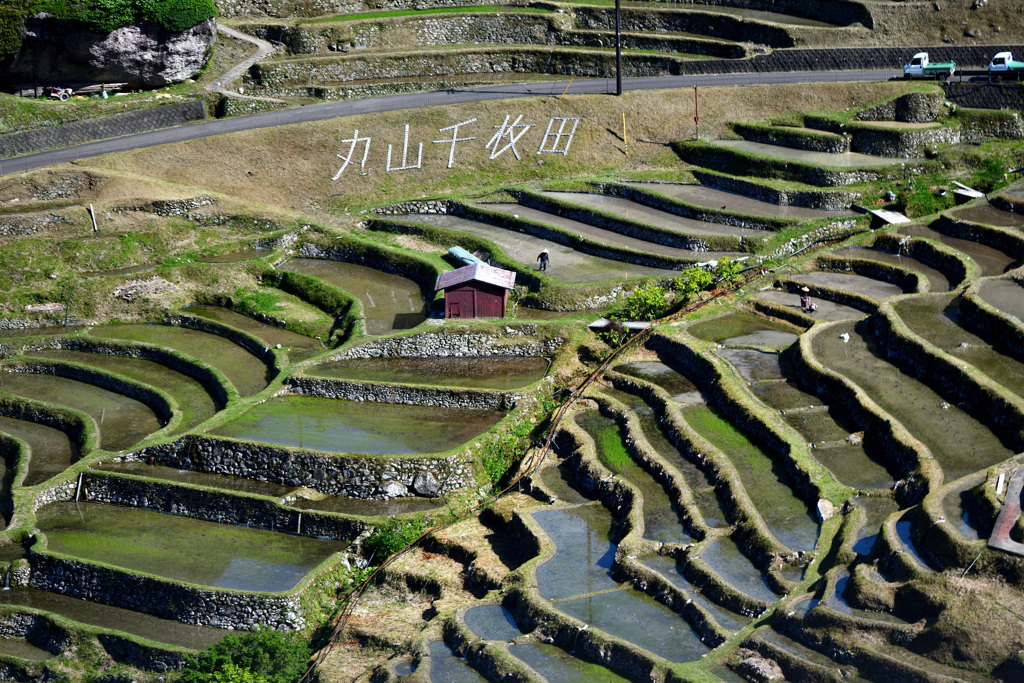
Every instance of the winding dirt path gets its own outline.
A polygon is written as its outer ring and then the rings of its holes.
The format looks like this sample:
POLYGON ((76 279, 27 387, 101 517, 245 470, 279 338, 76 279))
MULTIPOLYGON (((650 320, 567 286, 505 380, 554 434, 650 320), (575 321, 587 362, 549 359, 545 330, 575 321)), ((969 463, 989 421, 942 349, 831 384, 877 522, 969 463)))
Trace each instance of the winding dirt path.
POLYGON ((243 99, 276 102, 284 103, 283 100, 271 98, 249 96, 227 88, 254 64, 258 61, 275 53, 276 49, 271 43, 236 30, 228 26, 218 23, 217 31, 230 37, 250 43, 256 46, 256 51, 246 59, 232 67, 206 88, 210 92, 243 99))

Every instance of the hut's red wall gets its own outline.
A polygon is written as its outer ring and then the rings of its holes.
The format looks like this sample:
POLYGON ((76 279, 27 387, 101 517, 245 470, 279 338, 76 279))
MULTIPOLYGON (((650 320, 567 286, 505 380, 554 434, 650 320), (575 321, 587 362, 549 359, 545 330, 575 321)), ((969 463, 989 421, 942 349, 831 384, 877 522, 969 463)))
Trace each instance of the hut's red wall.
POLYGON ((446 317, 472 318, 483 317, 504 317, 507 294, 506 289, 485 283, 471 282, 454 286, 445 291, 445 301, 446 317))

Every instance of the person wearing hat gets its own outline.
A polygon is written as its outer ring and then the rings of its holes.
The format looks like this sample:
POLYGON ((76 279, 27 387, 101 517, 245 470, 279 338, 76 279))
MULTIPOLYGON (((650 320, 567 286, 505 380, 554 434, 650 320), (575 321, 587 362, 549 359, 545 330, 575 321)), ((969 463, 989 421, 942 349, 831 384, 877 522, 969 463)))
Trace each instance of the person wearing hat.
POLYGON ((539 255, 537 259, 540 263, 539 271, 545 271, 547 267, 550 258, 548 249, 544 249, 539 255))
POLYGON ((810 291, 808 287, 801 287, 801 291, 800 300, 801 310, 806 310, 809 306, 809 297, 808 293, 810 291))

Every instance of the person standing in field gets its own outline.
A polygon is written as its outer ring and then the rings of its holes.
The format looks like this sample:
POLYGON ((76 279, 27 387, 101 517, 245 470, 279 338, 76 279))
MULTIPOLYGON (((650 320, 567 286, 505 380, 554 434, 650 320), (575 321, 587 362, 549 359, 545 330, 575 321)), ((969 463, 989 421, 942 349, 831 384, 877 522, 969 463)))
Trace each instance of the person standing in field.
POLYGON ((544 248, 537 258, 540 263, 539 271, 545 271, 548 265, 549 260, 550 256, 548 250, 544 248))

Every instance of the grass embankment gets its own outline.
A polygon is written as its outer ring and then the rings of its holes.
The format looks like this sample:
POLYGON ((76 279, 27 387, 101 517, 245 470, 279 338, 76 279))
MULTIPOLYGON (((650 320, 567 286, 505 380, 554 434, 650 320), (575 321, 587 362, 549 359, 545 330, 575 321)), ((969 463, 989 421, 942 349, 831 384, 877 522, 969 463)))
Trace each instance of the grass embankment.
POLYGON ((310 20, 302 20, 298 23, 318 24, 340 22, 345 22, 411 16, 420 16, 440 14, 493 13, 517 13, 550 14, 554 11, 550 9, 537 7, 520 7, 501 5, 484 5, 472 6, 460 7, 445 7, 409 10, 382 11, 376 12, 360 12, 325 16, 310 20))

